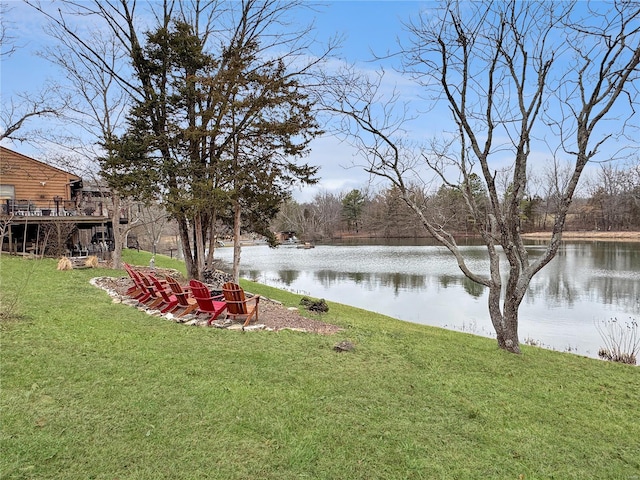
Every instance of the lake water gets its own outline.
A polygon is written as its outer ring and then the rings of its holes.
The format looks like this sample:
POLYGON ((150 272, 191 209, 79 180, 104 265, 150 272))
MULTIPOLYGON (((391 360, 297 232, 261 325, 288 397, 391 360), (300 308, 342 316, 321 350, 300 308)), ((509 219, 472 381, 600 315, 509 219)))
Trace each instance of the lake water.
MULTIPOLYGON (((290 291, 354 306, 381 313, 406 321, 463 331, 495 338, 487 307, 488 290, 468 280, 460 271, 452 256, 444 247, 433 245, 374 245, 361 243, 349 245, 319 245, 312 249, 285 247, 271 249, 264 245, 243 247, 241 258, 241 277, 290 291)), ((522 343, 535 343, 544 347, 596 357, 603 342, 595 324, 616 318, 620 322, 640 319, 640 243, 625 242, 580 241, 564 243, 556 258, 534 277, 520 309, 519 337, 522 343)), ((479 272, 488 272, 488 263, 484 247, 477 245, 467 245, 462 247, 472 269, 479 272)), ((217 248, 215 257, 226 263, 232 260, 233 248, 217 248)), ((527 249, 532 257, 544 249, 542 245, 531 242, 527 249)))

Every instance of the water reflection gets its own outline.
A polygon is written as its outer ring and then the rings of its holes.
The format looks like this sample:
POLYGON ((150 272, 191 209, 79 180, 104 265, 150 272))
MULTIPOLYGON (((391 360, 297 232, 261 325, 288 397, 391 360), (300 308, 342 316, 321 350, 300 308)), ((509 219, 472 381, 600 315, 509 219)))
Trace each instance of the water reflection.
POLYGON ((300 272, 296 270, 288 269, 284 269, 278 271, 279 278, 282 283, 286 285, 291 285, 299 276, 300 272))
MULTIPOLYGON (((426 243, 419 245, 378 245, 370 244, 319 246, 310 250, 290 248, 270 249, 266 246, 244 247, 240 275, 274 286, 387 314, 407 321, 474 331, 479 334, 491 335, 492 329, 487 310, 487 288, 469 281, 460 271, 454 259, 444 247, 426 243)), ((522 340, 530 338, 559 350, 578 349, 579 353, 596 356, 601 340, 594 326, 594 322, 614 318, 640 317, 640 243, 598 242, 564 243, 556 258, 534 278, 526 295, 520 313, 520 335, 522 340)), ((488 272, 488 262, 484 248, 470 241, 463 249, 470 267, 477 272, 488 272)), ((541 254, 544 247, 539 243, 532 242, 527 248, 532 259, 541 254)), ((221 260, 231 262, 232 248, 221 248, 216 251, 221 260)))
POLYGON ((482 296, 486 288, 482 285, 472 281, 465 276, 462 280, 462 283, 465 290, 470 295, 477 298, 482 296))
MULTIPOLYGON (((396 295, 403 291, 424 288, 426 275, 405 274, 399 272, 389 273, 349 272, 342 272, 334 270, 321 270, 314 273, 315 280, 321 285, 327 288, 350 282, 371 291, 381 287, 390 289, 396 295)), ((283 283, 287 286, 291 286, 291 283, 283 283)))

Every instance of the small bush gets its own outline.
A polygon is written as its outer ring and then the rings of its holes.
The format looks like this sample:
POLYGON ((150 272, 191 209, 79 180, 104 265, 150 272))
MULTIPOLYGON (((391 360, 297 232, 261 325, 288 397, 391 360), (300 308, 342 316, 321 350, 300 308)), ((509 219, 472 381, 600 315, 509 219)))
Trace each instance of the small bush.
POLYGON ((73 265, 71 261, 68 257, 62 257, 58 262, 57 266, 57 270, 71 270, 73 269, 73 265))
POLYGON ((320 312, 325 313, 329 311, 329 308, 324 299, 316 300, 311 299, 307 297, 303 297, 300 301, 300 305, 304 306, 307 310, 315 312, 320 312))
POLYGON ((86 259, 85 263, 85 267, 93 268, 97 268, 99 266, 99 262, 97 257, 95 256, 90 256, 86 259))
POLYGON ((635 365, 637 361, 637 356, 640 351, 640 335, 638 335, 638 324, 636 320, 631 318, 625 322, 619 322, 616 317, 607 321, 597 322, 596 327, 605 345, 599 349, 598 356, 605 360, 621 363, 635 365))

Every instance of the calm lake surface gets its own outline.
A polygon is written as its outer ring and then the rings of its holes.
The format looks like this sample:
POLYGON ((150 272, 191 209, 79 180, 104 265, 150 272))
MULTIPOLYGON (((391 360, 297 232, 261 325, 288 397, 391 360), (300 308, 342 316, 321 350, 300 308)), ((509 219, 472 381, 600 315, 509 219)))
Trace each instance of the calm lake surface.
MULTIPOLYGON (((241 277, 290 291, 354 306, 381 313, 406 321, 458 330, 495 338, 487 307, 488 290, 466 279, 457 266, 452 256, 444 247, 433 245, 380 245, 359 243, 336 245, 318 245, 312 249, 298 249, 294 247, 271 249, 264 245, 243 247, 241 258, 241 277)), ((640 243, 628 242, 574 241, 564 243, 556 258, 534 277, 520 309, 519 339, 524 343, 535 343, 544 347, 596 357, 603 342, 594 324, 616 318, 622 322, 640 319, 640 243)), ((488 263, 484 247, 476 245, 462 246, 472 268, 479 272, 488 272, 488 263)), ((217 248, 215 257, 226 263, 232 260, 233 248, 217 248)), ((543 250, 543 246, 532 241, 528 248, 532 257, 543 250)))

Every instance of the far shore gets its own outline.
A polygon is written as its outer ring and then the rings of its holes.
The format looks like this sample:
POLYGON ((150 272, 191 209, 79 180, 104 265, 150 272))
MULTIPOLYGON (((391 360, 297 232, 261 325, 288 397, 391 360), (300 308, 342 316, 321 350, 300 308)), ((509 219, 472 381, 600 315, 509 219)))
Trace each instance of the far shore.
MULTIPOLYGON (((596 231, 598 230, 588 231, 564 231, 562 237, 565 240, 595 240, 640 242, 640 231, 596 231)), ((522 233, 522 238, 537 239, 545 240, 551 238, 551 232, 547 231, 522 233)), ((361 233, 359 234, 346 234, 334 236, 334 239, 365 239, 380 238, 366 233, 361 233)), ((419 238, 432 238, 424 236, 419 238)))
MULTIPOLYGON (((640 231, 564 231, 562 237, 563 239, 579 240, 581 239, 590 240, 625 241, 636 241, 640 242, 640 231)), ((551 235, 551 232, 534 232, 521 234, 523 238, 538 239, 549 239, 551 235)))

